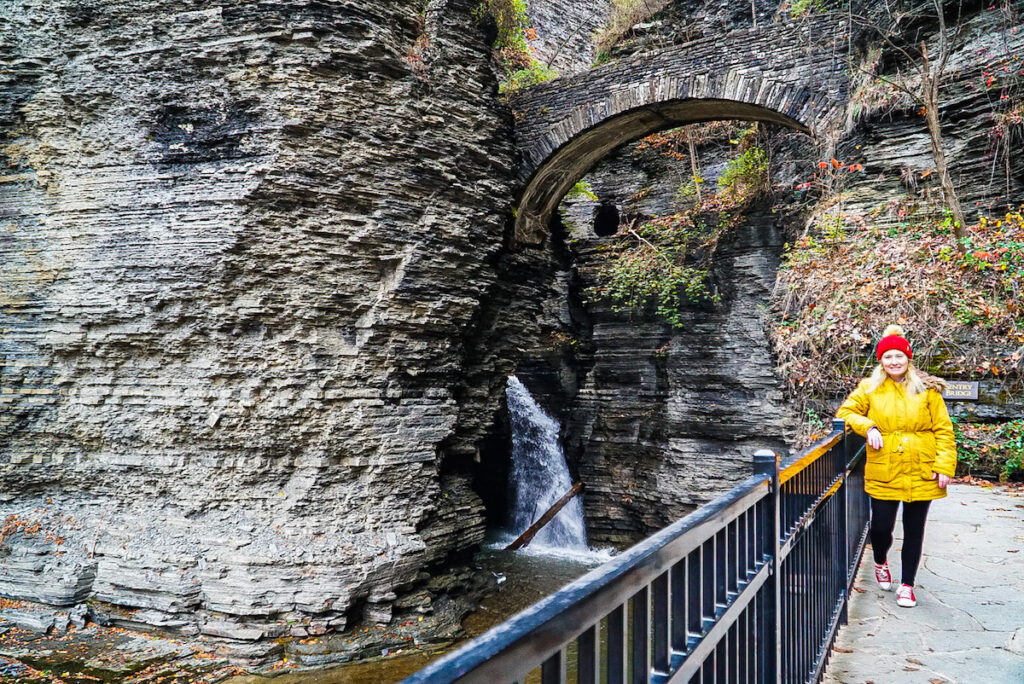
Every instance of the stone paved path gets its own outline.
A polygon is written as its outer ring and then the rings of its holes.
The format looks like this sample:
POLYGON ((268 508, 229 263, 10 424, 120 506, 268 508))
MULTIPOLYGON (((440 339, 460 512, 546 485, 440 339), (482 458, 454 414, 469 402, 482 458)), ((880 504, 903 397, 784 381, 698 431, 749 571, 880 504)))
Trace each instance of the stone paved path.
MULTIPOLYGON (((924 555, 915 586, 917 606, 909 609, 897 607, 894 592, 882 592, 874 582, 870 548, 866 552, 854 586, 862 590, 852 593, 849 624, 841 628, 825 681, 830 684, 949 684, 1024 684, 1024 494, 1019 490, 952 484, 947 498, 934 503, 930 510, 924 545, 924 555)), ((902 530, 898 523, 889 561, 895 581, 899 578, 899 550, 902 545, 902 530)))

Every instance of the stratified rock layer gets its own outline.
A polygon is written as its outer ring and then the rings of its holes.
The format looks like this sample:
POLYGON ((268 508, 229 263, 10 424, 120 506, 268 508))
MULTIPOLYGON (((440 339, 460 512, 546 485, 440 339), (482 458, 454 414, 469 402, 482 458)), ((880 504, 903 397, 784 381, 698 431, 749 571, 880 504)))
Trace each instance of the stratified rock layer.
POLYGON ((461 477, 439 480, 436 449, 454 427, 463 335, 494 275, 486 262, 501 246, 512 171, 509 121, 497 103, 488 45, 471 18, 472 0, 433 0, 421 18, 422 2, 375 2, 27 1, 4 6, 4 43, 0 51, 0 149, 6 169, 0 181, 0 322, 3 358, 0 414, 0 512, 13 527, 0 568, 0 594, 63 605, 89 598, 124 609, 118 620, 247 640, 282 635, 289 620, 321 629, 339 628, 362 613, 384 619, 397 588, 411 584, 423 567, 483 538, 482 505, 461 477))

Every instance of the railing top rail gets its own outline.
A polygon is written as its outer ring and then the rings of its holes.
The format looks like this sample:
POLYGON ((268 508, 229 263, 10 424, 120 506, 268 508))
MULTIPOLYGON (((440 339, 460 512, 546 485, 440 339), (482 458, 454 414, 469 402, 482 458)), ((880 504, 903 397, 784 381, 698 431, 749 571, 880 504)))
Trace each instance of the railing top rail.
POLYGON ((790 461, 781 465, 779 479, 780 485, 793 478, 813 462, 824 455, 841 440, 844 434, 844 430, 834 429, 830 434, 811 446, 802 453, 797 455, 790 461))
POLYGON ((752 477, 725 493, 530 607, 406 679, 403 684, 420 684, 437 681, 453 681, 472 672, 475 680, 485 678, 494 657, 501 653, 506 660, 511 657, 525 668, 540 662, 623 602, 759 500, 767 496, 770 477, 760 474, 752 477))
MULTIPOLYGON (((767 472, 759 472, 732 489, 513 617, 407 678, 402 684, 505 681, 518 679, 536 667, 614 610, 623 606, 631 597, 717 534, 739 516, 769 495, 773 478, 780 484, 791 479, 841 444, 847 427, 837 419, 831 433, 807 449, 779 464, 778 456, 766 451, 755 456, 758 469, 770 465, 767 472)), ((824 498, 835 492, 845 479, 837 474, 838 479, 825 485, 824 498)), ((851 469, 862 456, 862 449, 845 464, 851 469)))

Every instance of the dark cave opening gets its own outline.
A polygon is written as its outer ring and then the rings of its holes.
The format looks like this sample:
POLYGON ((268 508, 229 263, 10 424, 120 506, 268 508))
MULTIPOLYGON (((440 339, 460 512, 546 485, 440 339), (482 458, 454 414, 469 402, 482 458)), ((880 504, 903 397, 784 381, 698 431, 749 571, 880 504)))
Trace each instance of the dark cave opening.
POLYGON ((618 232, 620 216, 618 209, 614 204, 608 203, 602 203, 598 208, 595 216, 593 228, 595 235, 602 237, 606 237, 614 235, 618 232))
POLYGON ((480 497, 484 505, 487 527, 491 529, 504 528, 507 522, 511 503, 509 484, 512 450, 511 434, 506 402, 503 398, 500 410, 496 414, 493 425, 479 445, 479 455, 473 471, 472 488, 480 497))

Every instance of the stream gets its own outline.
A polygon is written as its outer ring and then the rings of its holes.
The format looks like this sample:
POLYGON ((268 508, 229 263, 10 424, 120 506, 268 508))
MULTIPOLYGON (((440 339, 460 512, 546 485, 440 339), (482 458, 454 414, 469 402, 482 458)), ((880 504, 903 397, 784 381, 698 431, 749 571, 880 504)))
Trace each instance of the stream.
MULTIPOLYGON (((508 377, 506 396, 512 435, 510 487, 512 498, 506 530, 494 531, 475 560, 480 567, 505 580, 463 622, 466 638, 444 649, 400 654, 313 672, 305 671, 274 677, 273 682, 313 684, 386 684, 399 681, 469 639, 479 635, 560 588, 611 557, 610 551, 596 551, 588 548, 582 506, 578 497, 569 502, 536 536, 528 546, 514 553, 503 549, 525 530, 573 485, 560 443, 560 424, 546 413, 515 375, 508 377)), ((271 681, 267 677, 243 676, 228 680, 233 684, 254 684, 271 681)))

